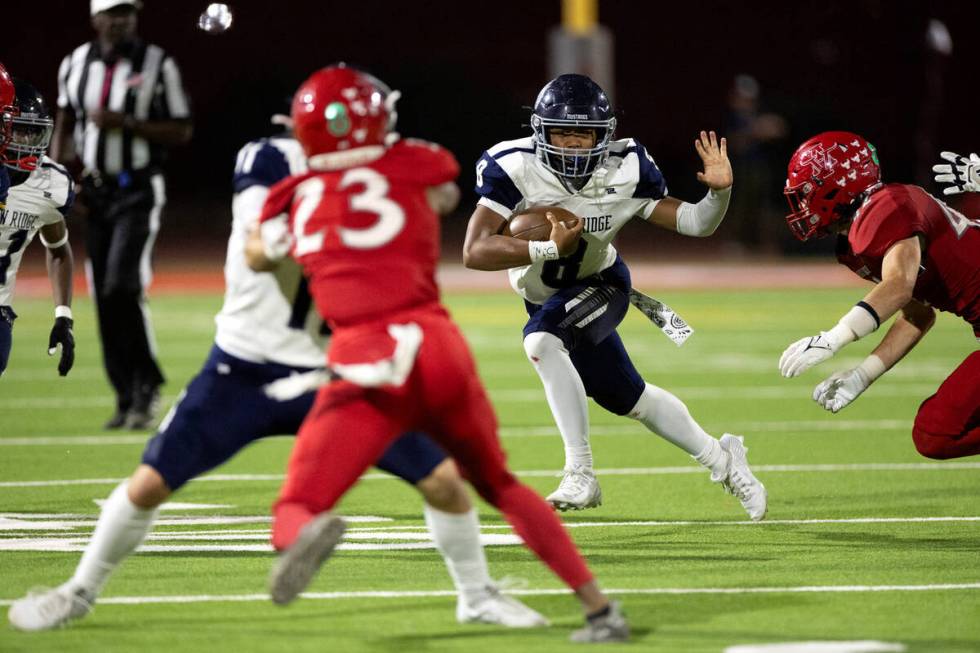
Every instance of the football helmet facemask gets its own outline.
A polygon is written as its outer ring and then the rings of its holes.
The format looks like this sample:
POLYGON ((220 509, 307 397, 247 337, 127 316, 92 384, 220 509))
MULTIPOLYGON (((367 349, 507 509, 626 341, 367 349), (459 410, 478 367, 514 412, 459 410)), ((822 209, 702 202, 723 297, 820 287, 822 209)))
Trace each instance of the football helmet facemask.
POLYGON ((42 95, 31 84, 16 78, 13 82, 15 88, 14 113, 11 118, 11 137, 6 149, 4 164, 10 168, 23 171, 34 171, 47 151, 51 138, 54 124, 42 95))
POLYGON ((292 126, 295 136, 303 146, 307 157, 371 146, 383 146, 387 144, 389 135, 394 128, 397 117, 394 105, 400 94, 369 74, 341 64, 319 69, 303 83, 293 97, 291 112, 292 126))
POLYGON ((616 126, 616 119, 610 102, 604 91, 592 80, 586 76, 577 74, 563 74, 548 82, 537 95, 531 118, 531 126, 534 136, 537 156, 544 166, 561 178, 571 182, 581 182, 589 177, 608 157, 609 148, 616 126), (591 130, 596 135, 592 148, 569 148, 552 145, 549 132, 556 129, 567 130, 591 130))
POLYGON ((800 145, 790 159, 784 192, 791 209, 786 221, 794 235, 801 241, 829 235, 833 225, 842 219, 853 216, 854 212, 867 197, 882 186, 881 171, 876 148, 864 138, 854 133, 842 131, 832 131, 819 134, 800 145))

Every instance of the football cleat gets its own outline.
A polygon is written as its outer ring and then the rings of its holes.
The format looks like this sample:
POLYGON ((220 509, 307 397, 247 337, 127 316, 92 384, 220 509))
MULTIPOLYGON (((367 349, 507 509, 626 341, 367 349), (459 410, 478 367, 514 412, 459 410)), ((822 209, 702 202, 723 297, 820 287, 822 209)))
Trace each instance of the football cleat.
POLYGON ((510 628, 524 628, 545 627, 550 625, 549 620, 541 614, 534 610, 515 598, 504 594, 495 586, 491 585, 486 587, 482 597, 472 601, 467 601, 461 595, 457 604, 456 618, 459 623, 475 623, 499 625, 510 628))
POLYGON ((573 632, 570 638, 572 642, 584 643, 623 642, 628 641, 630 634, 630 628, 619 601, 610 601, 607 611, 603 615, 586 618, 586 626, 573 632))
POLYGON ((598 481, 592 469, 577 465, 565 470, 564 475, 557 489, 545 499, 557 509, 561 511, 586 509, 601 506, 602 494, 598 481))
POLYGON ((55 589, 43 588, 29 592, 26 597, 13 602, 8 612, 8 620, 18 630, 31 632, 48 630, 64 626, 70 621, 82 618, 92 611, 94 600, 83 590, 71 591, 63 586, 55 589))
POLYGON ((282 552, 269 576, 269 591, 272 599, 276 604, 285 605, 295 599, 309 584, 323 563, 328 559, 341 539, 346 529, 346 523, 341 517, 328 513, 322 513, 305 525, 292 545, 282 552))
POLYGON ((720 439, 720 447, 729 454, 729 461, 724 476, 716 476, 712 473, 712 481, 721 483, 725 490, 739 499, 740 503, 753 521, 760 521, 764 519, 768 510, 766 488, 754 475, 749 467, 746 454, 747 450, 743 443, 743 437, 725 433, 720 439))

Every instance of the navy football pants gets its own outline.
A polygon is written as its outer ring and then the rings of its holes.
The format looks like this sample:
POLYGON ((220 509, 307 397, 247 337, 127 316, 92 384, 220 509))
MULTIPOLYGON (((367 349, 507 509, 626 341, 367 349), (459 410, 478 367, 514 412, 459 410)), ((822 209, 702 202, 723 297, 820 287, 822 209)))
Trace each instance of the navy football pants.
POLYGON ((541 305, 524 302, 530 317, 523 331, 525 337, 533 332, 548 332, 561 339, 582 379, 587 394, 601 406, 614 414, 625 415, 635 406, 645 388, 645 383, 630 359, 616 328, 625 316, 629 306, 630 275, 625 263, 618 257, 613 265, 594 276, 581 280, 574 285, 559 290, 541 305))
MULTIPOLYGON (((214 345, 202 371, 190 382, 145 448, 142 461, 159 472, 171 490, 176 490, 190 480, 223 463, 255 440, 272 435, 296 435, 317 394, 312 392, 290 401, 280 402, 266 396, 263 389, 266 384, 294 373, 309 370, 274 364, 259 364, 237 359, 214 345)), ((413 485, 430 474, 446 457, 443 451, 425 436, 418 433, 406 433, 390 446, 376 466, 405 480, 413 485)))

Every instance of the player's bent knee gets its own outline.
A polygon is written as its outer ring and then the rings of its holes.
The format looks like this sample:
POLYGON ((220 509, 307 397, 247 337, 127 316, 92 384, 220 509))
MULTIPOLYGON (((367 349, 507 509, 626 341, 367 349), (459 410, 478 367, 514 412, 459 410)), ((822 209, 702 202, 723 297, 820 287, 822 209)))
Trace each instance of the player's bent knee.
POLYGON ((131 502, 140 508, 147 509, 155 508, 164 502, 173 492, 158 471, 151 466, 143 464, 139 466, 129 480, 127 491, 128 496, 131 502))
POLYGON ((548 332, 534 332, 527 335, 524 339, 524 347, 526 354, 531 361, 535 362, 551 354, 564 350, 564 346, 560 338, 548 332))
POLYGON ((453 460, 448 457, 434 468, 430 474, 418 482, 416 486, 427 503, 434 508, 445 512, 458 513, 468 512, 472 506, 463 481, 453 460))

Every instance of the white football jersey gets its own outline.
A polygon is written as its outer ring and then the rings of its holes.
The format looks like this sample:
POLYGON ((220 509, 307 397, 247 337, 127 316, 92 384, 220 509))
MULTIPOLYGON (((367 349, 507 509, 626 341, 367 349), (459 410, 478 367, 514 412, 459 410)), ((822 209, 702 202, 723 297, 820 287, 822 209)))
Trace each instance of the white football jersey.
POLYGON ((493 210, 508 220, 525 209, 536 206, 559 206, 584 219, 585 225, 579 248, 573 255, 552 261, 542 261, 509 270, 510 283, 516 291, 530 303, 541 304, 559 289, 604 270, 615 262, 617 254, 612 242, 617 232, 635 215, 648 219, 658 201, 667 195, 667 188, 662 174, 643 146, 630 138, 611 142, 609 157, 592 175, 585 186, 577 192, 570 192, 555 175, 538 160, 533 137, 498 143, 482 155, 476 166, 476 191, 481 197, 478 203, 493 210))
POLYGON ((228 244, 224 271, 226 288, 223 306, 215 319, 217 326, 215 341, 220 348, 233 356, 254 362, 270 362, 296 367, 322 367, 325 362, 325 340, 319 336, 321 321, 315 309, 298 265, 289 260, 282 261, 276 273, 254 272, 246 264, 244 253, 248 233, 256 225, 270 187, 287 176, 306 172, 306 158, 299 143, 293 138, 270 138, 251 142, 239 151, 233 180, 234 194, 232 206, 233 222, 228 244))
POLYGON ((63 221, 74 199, 73 180, 64 168, 45 156, 35 170, 31 172, 25 181, 10 188, 5 208, 0 210, 0 305, 11 305, 17 273, 24 251, 42 226, 63 221))

